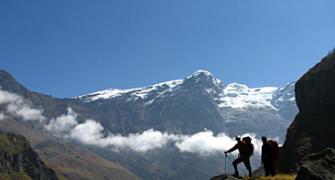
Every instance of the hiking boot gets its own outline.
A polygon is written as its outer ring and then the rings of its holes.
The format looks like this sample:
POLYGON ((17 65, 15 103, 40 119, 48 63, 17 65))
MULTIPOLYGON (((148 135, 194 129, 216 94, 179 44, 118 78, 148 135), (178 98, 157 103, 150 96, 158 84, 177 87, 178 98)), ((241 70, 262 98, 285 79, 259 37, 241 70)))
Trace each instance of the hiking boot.
POLYGON ((231 176, 238 178, 239 178, 239 174, 237 173, 235 173, 231 176))

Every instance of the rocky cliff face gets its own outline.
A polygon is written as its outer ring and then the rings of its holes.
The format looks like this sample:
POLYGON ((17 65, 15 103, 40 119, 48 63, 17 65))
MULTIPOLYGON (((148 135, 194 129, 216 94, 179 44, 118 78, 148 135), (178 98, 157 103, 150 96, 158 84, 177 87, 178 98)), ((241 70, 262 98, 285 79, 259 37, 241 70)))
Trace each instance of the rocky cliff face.
POLYGON ((321 152, 308 155, 299 166, 296 180, 334 180, 335 178, 335 149, 327 148, 321 152))
POLYGON ((329 147, 334 148, 335 146, 335 130, 334 132, 335 121, 335 52, 332 52, 300 78, 296 84, 296 89, 295 87, 297 105, 299 109, 299 112, 294 121, 290 126, 287 132, 286 140, 282 149, 282 157, 280 163, 280 170, 287 172, 292 172, 296 171, 296 164, 309 154, 315 152, 317 152, 329 147))
POLYGON ((15 179, 15 177, 22 177, 19 179, 53 180, 57 180, 58 178, 56 175, 55 171, 47 167, 44 163, 39 157, 37 153, 32 149, 28 141, 22 136, 14 134, 6 134, 0 132, 0 179, 15 179))

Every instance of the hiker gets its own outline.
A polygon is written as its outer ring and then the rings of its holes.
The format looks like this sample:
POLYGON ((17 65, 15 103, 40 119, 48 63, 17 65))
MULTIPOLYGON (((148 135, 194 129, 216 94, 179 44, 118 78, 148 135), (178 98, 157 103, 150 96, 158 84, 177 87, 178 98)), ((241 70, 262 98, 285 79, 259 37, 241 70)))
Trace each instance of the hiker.
POLYGON ((268 175, 275 176, 276 172, 275 171, 275 164, 276 162, 279 158, 279 147, 277 142, 273 140, 266 140, 268 139, 264 136, 261 138, 263 143, 262 148, 262 150, 261 161, 265 171, 265 176, 270 176, 268 175))
POLYGON ((232 151, 238 150, 239 152, 238 158, 233 161, 233 164, 232 162, 235 171, 233 175, 235 177, 239 177, 239 173, 237 167, 238 164, 242 162, 243 162, 245 166, 249 173, 249 177, 253 176, 252 175, 252 169, 250 163, 250 158, 253 154, 253 152, 254 148, 252 142, 251 144, 252 139, 249 136, 242 138, 242 142, 238 136, 236 139, 237 143, 230 149, 227 151, 225 151, 225 155, 227 155, 227 153, 234 152, 232 151))

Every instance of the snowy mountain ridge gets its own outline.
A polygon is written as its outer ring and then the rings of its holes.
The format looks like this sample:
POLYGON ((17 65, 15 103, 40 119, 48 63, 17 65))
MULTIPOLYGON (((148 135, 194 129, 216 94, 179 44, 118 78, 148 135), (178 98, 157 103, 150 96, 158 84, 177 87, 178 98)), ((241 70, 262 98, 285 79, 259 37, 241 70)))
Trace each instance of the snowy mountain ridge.
POLYGON ((204 91, 217 103, 218 107, 228 107, 236 109, 237 108, 270 108, 276 110, 283 101, 295 101, 294 90, 294 83, 290 83, 282 87, 270 87, 250 88, 246 85, 237 83, 231 83, 225 86, 222 81, 216 78, 209 72, 205 70, 197 70, 197 71, 183 79, 168 81, 145 87, 129 89, 108 89, 80 96, 75 98, 86 102, 90 102, 100 100, 106 100, 126 96, 128 101, 141 99, 145 101, 147 105, 150 104, 157 99, 165 96, 172 95, 177 91, 181 89, 185 89, 184 85, 188 80, 195 84, 196 87, 202 81, 209 85, 201 85, 204 91))
POLYGON ((223 92, 220 101, 221 101, 219 105, 221 107, 241 108, 252 107, 259 107, 257 108, 265 107, 269 107, 275 109, 275 108, 271 103, 272 98, 275 93, 276 93, 278 89, 279 88, 275 87, 249 88, 248 86, 241 84, 235 83, 231 83, 226 86, 223 90, 223 92))
POLYGON ((162 95, 167 92, 171 92, 175 90, 177 86, 181 84, 184 80, 171 80, 173 81, 168 81, 145 87, 128 89, 113 89, 113 88, 100 91, 77 97, 79 99, 83 99, 87 102, 96 101, 96 100, 105 99, 110 99, 114 98, 119 97, 126 94, 130 94, 132 98, 128 100, 136 100, 139 98, 145 99, 152 93, 157 92, 157 95, 162 95))
MULTIPOLYGON (((152 130, 177 135, 193 135, 198 134, 206 129, 216 135, 224 132, 228 136, 233 137, 240 134, 252 133, 258 136, 278 137, 278 141, 282 143, 285 138, 285 131, 298 112, 294 98, 294 83, 288 84, 280 88, 274 87, 251 88, 245 85, 236 83, 225 84, 207 71, 200 70, 183 79, 164 82, 150 86, 131 89, 108 89, 73 98, 60 99, 30 91, 21 85, 7 73, 0 70, 0 82, 2 90, 17 94, 26 98, 31 102, 31 106, 38 108, 43 107, 43 114, 49 122, 55 124, 58 130, 64 124, 75 130, 79 126, 83 133, 76 136, 80 137, 85 135, 92 129, 99 132, 87 138, 100 143, 96 138, 104 138, 108 133, 128 137, 152 130), (93 126, 90 129, 87 125, 93 126), (74 128, 71 124, 75 124, 74 128)), ((179 179, 184 176, 185 172, 191 172, 195 169, 216 169, 222 161, 213 162, 214 159, 221 159, 214 155, 212 159, 200 158, 189 153, 186 156, 170 144, 161 151, 150 153, 151 158, 126 151, 120 152, 109 151, 109 147, 105 149, 93 148, 96 153, 133 170, 144 179, 157 179, 162 173, 177 169, 182 169, 175 175, 171 175, 169 179, 179 179), (163 167, 164 171, 158 170, 148 171, 147 167, 158 167, 163 167)), ((203 173, 197 173, 198 179, 206 179, 203 173)), ((14 124, 15 128, 21 130, 21 126, 14 124)), ((67 156, 60 160, 69 162, 67 156)), ((25 129, 35 130, 29 125, 25 129)), ((9 125, 5 123, 3 127, 7 129, 9 125)), ((55 146, 51 144, 47 149, 55 146)), ((17 122, 23 122, 19 118, 17 122)), ((6 111, 5 106, 1 108, 6 111)))

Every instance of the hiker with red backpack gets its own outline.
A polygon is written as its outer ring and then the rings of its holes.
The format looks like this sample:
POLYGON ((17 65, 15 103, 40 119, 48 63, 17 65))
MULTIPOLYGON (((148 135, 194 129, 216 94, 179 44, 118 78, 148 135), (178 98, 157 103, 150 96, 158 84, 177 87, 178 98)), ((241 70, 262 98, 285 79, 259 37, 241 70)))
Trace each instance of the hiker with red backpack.
POLYGON ((262 150, 261 161, 265 171, 265 176, 270 176, 268 175, 275 176, 276 173, 275 168, 275 163, 278 161, 279 157, 279 146, 277 141, 273 140, 267 140, 267 139, 264 135, 262 138, 263 145, 262 146, 262 150))
POLYGON ((225 151, 225 154, 238 150, 239 151, 239 155, 238 158, 233 161, 233 166, 235 171, 233 175, 233 176, 238 177, 239 177, 239 173, 237 167, 238 164, 242 162, 243 162, 249 173, 249 177, 253 176, 252 175, 252 171, 250 163, 250 158, 253 154, 254 148, 253 144, 251 143, 252 139, 248 136, 246 138, 245 136, 242 140, 238 137, 236 137, 237 142, 232 148, 227 151, 225 151))

